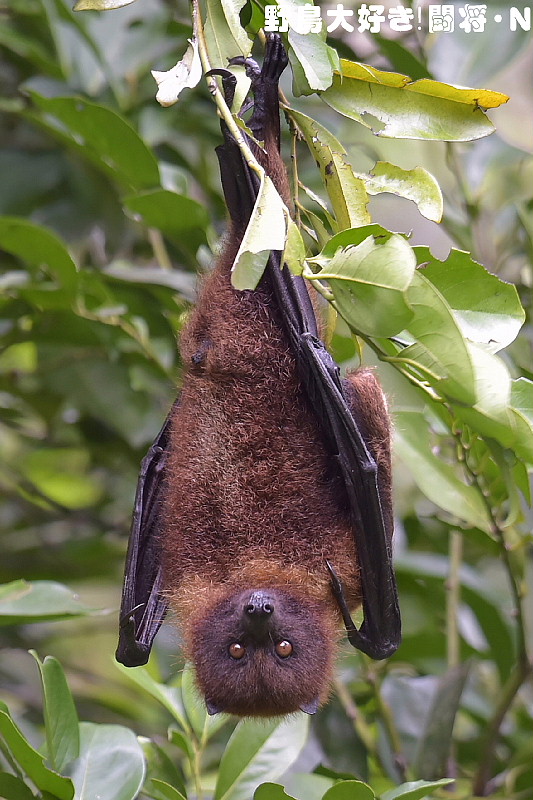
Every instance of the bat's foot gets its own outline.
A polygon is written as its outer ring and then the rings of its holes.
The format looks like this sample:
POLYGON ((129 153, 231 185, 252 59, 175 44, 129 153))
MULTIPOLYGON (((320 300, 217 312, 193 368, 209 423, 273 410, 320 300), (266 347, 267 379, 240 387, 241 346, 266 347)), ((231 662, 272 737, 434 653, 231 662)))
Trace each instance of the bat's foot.
POLYGON ((282 38, 278 33, 270 32, 266 34, 267 39, 264 59, 261 72, 263 80, 277 83, 288 63, 288 56, 283 43, 282 38))
POLYGON ((229 60, 229 65, 241 65, 245 67, 246 73, 252 82, 252 90, 255 92, 261 83, 277 83, 281 75, 288 63, 288 57, 281 36, 277 33, 269 31, 266 35, 266 44, 263 64, 261 68, 254 59, 238 56, 229 60))
POLYGON ((254 97, 254 111, 247 124, 257 141, 267 140, 269 132, 271 141, 275 142, 275 146, 279 149, 279 112, 278 85, 279 79, 288 62, 288 57, 281 36, 276 33, 267 33, 266 38, 266 45, 263 63, 261 70, 253 59, 240 56, 233 58, 228 62, 232 65, 243 65, 251 82, 251 90, 254 97))
POLYGON ((214 75, 218 75, 222 77, 222 87, 226 104, 231 108, 234 99, 237 82, 236 76, 227 69, 215 68, 206 73, 206 77, 214 75))

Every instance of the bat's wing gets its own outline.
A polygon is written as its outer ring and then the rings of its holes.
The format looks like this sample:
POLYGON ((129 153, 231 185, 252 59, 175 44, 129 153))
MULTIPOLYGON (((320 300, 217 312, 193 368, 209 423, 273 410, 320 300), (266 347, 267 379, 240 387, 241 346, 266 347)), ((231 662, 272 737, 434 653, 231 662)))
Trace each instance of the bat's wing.
POLYGON ((395 577, 393 569, 390 542, 393 530, 387 530, 385 519, 392 516, 383 509, 379 485, 378 465, 352 411, 343 389, 339 368, 316 334, 316 322, 308 293, 301 278, 292 275, 286 266, 281 268, 279 253, 273 253, 268 266, 268 273, 276 292, 292 347, 295 354, 301 378, 343 476, 349 502, 360 569, 364 620, 358 630, 350 616, 339 579, 328 562, 333 591, 341 610, 351 644, 375 659, 386 658, 396 651, 401 639, 401 625, 395 577))
POLYGON ((162 594, 162 563, 160 539, 160 518, 162 497, 164 489, 164 473, 167 456, 171 412, 142 462, 138 483, 126 562, 120 616, 119 641, 115 658, 127 667, 143 665, 148 661, 153 640, 161 625, 169 605, 162 594))
MULTIPOLYGON (((304 279, 293 275, 281 262, 282 254, 274 250, 269 259, 266 276, 275 293, 303 383, 343 477, 349 502, 360 568, 364 621, 358 630, 351 618, 340 582, 332 566, 328 563, 332 582, 332 589, 341 610, 351 644, 375 659, 387 658, 397 649, 401 636, 400 614, 390 546, 392 530, 387 530, 386 518, 393 518, 382 507, 377 463, 352 411, 343 389, 339 368, 318 337, 316 320, 304 279)), ((226 201, 233 221, 240 225, 249 219, 258 191, 258 177, 249 169, 227 128, 223 127, 225 143, 217 149, 226 201)), ((254 120, 248 124, 258 139, 266 139, 267 135, 261 136, 261 127, 276 125, 273 138, 279 139, 279 115, 277 93, 272 94, 272 81, 277 79, 287 61, 278 35, 270 35, 261 74, 252 64, 249 72, 255 97, 254 120)), ((223 81, 226 94, 231 94, 233 77, 227 72, 223 81)))

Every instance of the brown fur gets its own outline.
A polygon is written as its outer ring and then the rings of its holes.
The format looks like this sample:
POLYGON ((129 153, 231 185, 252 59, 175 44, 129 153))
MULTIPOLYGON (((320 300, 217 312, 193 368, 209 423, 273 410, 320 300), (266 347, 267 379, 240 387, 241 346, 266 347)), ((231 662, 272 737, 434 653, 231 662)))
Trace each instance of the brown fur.
MULTIPOLYGON (((197 306, 183 332, 180 347, 186 371, 180 403, 174 412, 165 498, 164 562, 167 592, 180 620, 187 652, 195 663, 200 687, 214 706, 241 714, 290 713, 315 698, 324 701, 328 693, 340 619, 330 588, 325 562, 329 558, 344 584, 348 601, 353 608, 361 600, 357 557, 343 484, 327 453, 317 420, 297 376, 296 365, 265 279, 256 291, 236 291, 230 284, 230 269, 243 233, 233 228, 215 268, 204 283, 197 306), (282 592, 279 606, 294 604, 296 616, 290 620, 281 607, 280 630, 301 618, 297 634, 299 659, 263 661, 268 656, 258 653, 254 670, 228 658, 227 648, 232 636, 223 630, 222 611, 234 596, 261 588, 282 592), (234 684, 232 674, 241 676, 234 684)), ((381 390, 370 370, 360 370, 349 378, 362 400, 357 410, 385 475, 390 476, 389 426, 381 390)), ((288 192, 286 173, 274 147, 267 142, 269 172, 285 197, 288 192)))

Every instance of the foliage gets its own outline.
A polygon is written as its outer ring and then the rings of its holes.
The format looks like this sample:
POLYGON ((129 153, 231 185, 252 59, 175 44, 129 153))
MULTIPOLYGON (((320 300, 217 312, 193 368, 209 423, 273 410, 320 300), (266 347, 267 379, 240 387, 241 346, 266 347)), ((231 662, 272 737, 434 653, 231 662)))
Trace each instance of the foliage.
MULTIPOLYGON (((271 220, 287 236, 286 259, 331 302, 330 346, 345 368, 376 361, 392 398, 396 429, 398 577, 404 623, 403 647, 386 663, 374 664, 357 652, 342 656, 333 701, 312 720, 313 738, 307 739, 308 718, 238 723, 222 716, 209 719, 195 692, 191 671, 175 660, 176 643, 163 633, 149 669, 125 670, 110 664, 117 593, 138 463, 172 401, 179 369, 175 338, 194 294, 196 264, 207 267, 225 216, 213 151, 220 138, 213 100, 201 85, 180 95, 179 105, 163 110, 155 106, 150 68, 168 66, 186 51, 192 32, 203 48, 204 67, 226 67, 228 57, 250 52, 263 6, 208 0, 192 31, 186 8, 148 0, 102 15, 90 10, 74 14, 62 0, 12 2, 0 31, 5 70, 0 141, 1 334, 0 375, 3 508, 0 615, 7 646, 0 657, 6 705, 0 711, 0 797, 21 798, 175 798, 210 792, 218 800, 423 798, 442 796, 447 776, 456 779, 444 796, 528 798, 532 775, 527 743, 532 711, 524 598, 528 576, 525 506, 530 502, 527 467, 533 460, 530 322, 521 305, 531 284, 530 179, 519 131, 512 134, 513 147, 496 137, 463 145, 494 130, 485 109, 504 102, 502 93, 455 87, 466 82, 440 50, 443 40, 372 37, 368 66, 361 64, 348 39, 327 41, 322 34, 288 34, 294 86, 284 108, 292 133, 297 230, 268 179, 233 276, 239 288, 256 285, 272 243, 271 220), (384 194, 406 215, 410 200, 431 226, 426 237, 406 234, 411 224, 388 222, 384 194), (57 657, 36 658, 43 685, 43 701, 35 693, 36 671, 27 647, 54 652, 68 668, 68 683, 57 657), (436 226, 442 211, 450 254, 440 253, 436 226)), ((521 42, 516 39, 483 42, 506 63, 521 42)), ((211 79, 219 111, 239 135, 239 125, 211 79)), ((512 104, 492 114, 497 129, 509 117, 521 128, 512 104)), ((78 9, 119 7, 117 0, 81 0, 78 9)), ((459 63, 474 43, 454 38, 459 63)), ((241 96, 247 89, 236 68, 241 96)))

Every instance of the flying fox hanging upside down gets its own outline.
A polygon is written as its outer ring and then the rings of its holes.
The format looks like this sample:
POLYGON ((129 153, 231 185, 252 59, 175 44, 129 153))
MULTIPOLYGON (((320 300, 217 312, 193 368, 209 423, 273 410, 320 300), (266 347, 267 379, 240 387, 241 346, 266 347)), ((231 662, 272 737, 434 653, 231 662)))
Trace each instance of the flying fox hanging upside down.
MULTIPOLYGON (((227 712, 243 716, 272 716, 302 710, 312 714, 328 697, 341 620, 345 623, 350 643, 374 658, 386 658, 399 646, 400 622, 390 551, 393 524, 391 501, 390 424, 383 393, 371 371, 362 369, 344 379, 318 337, 315 316, 304 281, 288 272, 279 252, 272 251, 265 274, 255 292, 234 290, 229 275, 257 197, 258 181, 224 124, 224 144, 217 149, 224 193, 232 221, 223 251, 202 289, 197 305, 181 336, 180 352, 186 371, 182 392, 142 465, 126 567, 117 660, 131 667, 147 662, 153 640, 169 605, 174 610, 209 713, 227 712), (364 622, 357 630, 348 610, 363 605, 364 622)), ((270 34, 261 71, 251 59, 234 59, 246 67, 254 97, 254 110, 248 125, 257 141, 249 145, 288 205, 289 183, 279 152, 280 134, 278 80, 288 61, 279 36, 270 34)), ((220 69, 228 103, 234 91, 234 77, 220 69)))

